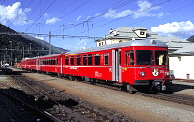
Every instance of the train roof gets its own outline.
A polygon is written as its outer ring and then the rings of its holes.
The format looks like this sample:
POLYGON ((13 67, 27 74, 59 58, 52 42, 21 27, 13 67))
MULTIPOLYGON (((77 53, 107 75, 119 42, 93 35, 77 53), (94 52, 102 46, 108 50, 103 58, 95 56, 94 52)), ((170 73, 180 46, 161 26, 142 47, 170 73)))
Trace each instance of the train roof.
POLYGON ((87 52, 92 52, 96 51, 105 50, 116 48, 130 46, 157 46, 164 47, 168 47, 165 43, 158 40, 154 40, 150 39, 152 40, 148 39, 144 39, 146 40, 131 40, 127 42, 123 42, 115 44, 106 45, 93 48, 91 48, 80 50, 72 51, 65 53, 68 54, 75 54, 87 52))
POLYGON ((22 61, 25 60, 30 59, 34 59, 47 57, 58 56, 62 54, 52 54, 50 55, 39 56, 35 57, 27 58, 22 59, 22 61))
POLYGON ((47 57, 58 56, 62 54, 53 54, 49 55, 39 56, 39 58, 47 57))

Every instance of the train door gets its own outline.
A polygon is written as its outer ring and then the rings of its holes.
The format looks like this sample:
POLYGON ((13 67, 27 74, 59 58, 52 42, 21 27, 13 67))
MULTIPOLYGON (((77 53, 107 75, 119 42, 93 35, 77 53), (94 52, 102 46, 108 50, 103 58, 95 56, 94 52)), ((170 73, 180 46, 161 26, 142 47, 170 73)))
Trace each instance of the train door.
POLYGON ((121 74, 120 76, 121 72, 120 59, 120 51, 121 53, 120 49, 115 49, 117 50, 112 50, 112 81, 120 81, 121 79, 121 74))
POLYGON ((36 59, 36 70, 40 70, 40 59, 36 59))
POLYGON ((60 74, 64 73, 63 72, 62 69, 63 71, 63 66, 64 60, 63 62, 64 55, 62 53, 59 57, 60 64, 59 62, 60 68, 60 74))

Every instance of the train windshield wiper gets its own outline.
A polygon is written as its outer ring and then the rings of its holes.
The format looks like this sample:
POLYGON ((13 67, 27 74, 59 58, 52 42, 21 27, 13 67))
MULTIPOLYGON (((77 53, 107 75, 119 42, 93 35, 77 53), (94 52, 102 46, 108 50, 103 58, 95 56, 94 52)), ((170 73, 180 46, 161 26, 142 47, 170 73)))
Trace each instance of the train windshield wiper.
POLYGON ((153 66, 154 60, 152 60, 150 65, 145 68, 150 68, 151 66, 152 64, 153 66))

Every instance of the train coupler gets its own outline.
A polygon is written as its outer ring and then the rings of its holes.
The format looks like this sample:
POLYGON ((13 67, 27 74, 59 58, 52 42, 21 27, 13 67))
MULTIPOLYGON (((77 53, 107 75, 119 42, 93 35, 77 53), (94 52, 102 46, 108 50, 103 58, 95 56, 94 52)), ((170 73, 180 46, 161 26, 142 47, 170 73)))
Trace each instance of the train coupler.
POLYGON ((152 83, 152 85, 150 89, 151 92, 152 90, 155 91, 162 91, 166 90, 166 85, 164 85, 164 83, 160 80, 154 80, 152 83))

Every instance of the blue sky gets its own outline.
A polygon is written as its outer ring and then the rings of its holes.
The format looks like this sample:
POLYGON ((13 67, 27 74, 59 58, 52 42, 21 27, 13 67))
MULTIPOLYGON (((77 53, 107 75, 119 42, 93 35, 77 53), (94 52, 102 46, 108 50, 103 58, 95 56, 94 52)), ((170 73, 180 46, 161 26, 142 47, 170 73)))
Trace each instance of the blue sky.
MULTIPOLYGON (((13 29, 19 32, 39 34, 49 34, 50 30, 52 35, 51 41, 52 45, 63 48, 72 50, 76 50, 87 47, 88 48, 96 46, 94 39, 78 38, 78 36, 102 37, 106 35, 111 28, 115 29, 119 27, 144 27, 150 30, 163 36, 175 36, 183 39, 187 39, 192 35, 194 35, 194 9, 193 11, 194 4, 194 0, 0 0, 0 23, 13 29), (63 38, 55 35, 64 35, 68 35, 77 36, 70 38, 63 38)), ((48 42, 48 36, 41 36, 41 38, 48 42)))

